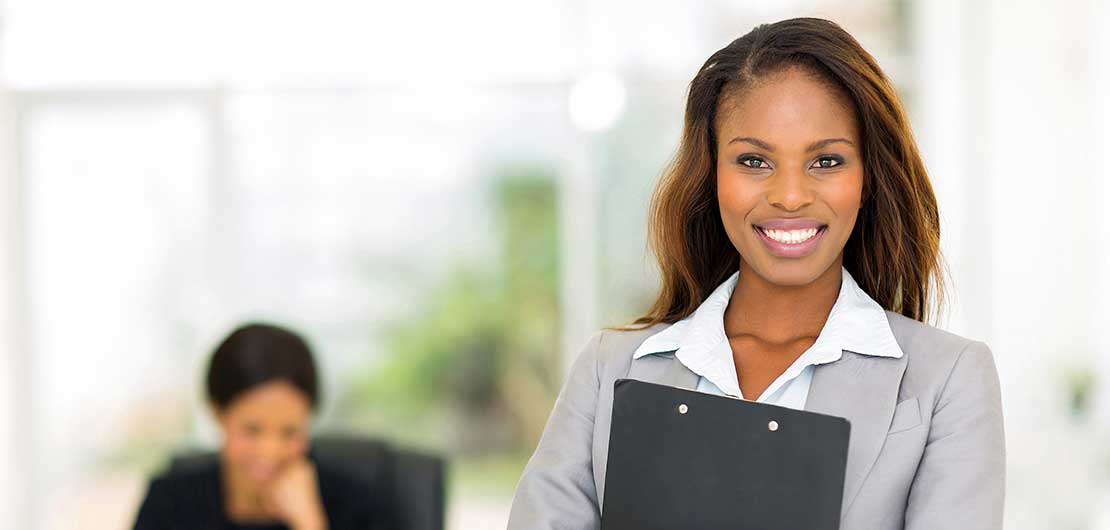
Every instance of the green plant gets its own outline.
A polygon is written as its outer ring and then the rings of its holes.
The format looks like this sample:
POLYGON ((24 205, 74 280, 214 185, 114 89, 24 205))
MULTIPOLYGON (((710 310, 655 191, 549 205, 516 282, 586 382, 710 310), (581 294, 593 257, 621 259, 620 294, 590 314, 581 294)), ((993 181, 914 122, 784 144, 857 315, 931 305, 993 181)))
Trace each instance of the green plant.
POLYGON ((390 327, 386 334, 387 362, 356 377, 341 402, 345 410, 372 409, 377 419, 374 428, 405 431, 403 437, 449 439, 451 448, 465 452, 512 450, 531 445, 540 434, 559 382, 558 335, 559 326, 558 273, 559 262, 555 179, 543 171, 501 171, 491 190, 500 243, 499 259, 484 267, 456 263, 436 288, 430 291, 416 314, 390 327))

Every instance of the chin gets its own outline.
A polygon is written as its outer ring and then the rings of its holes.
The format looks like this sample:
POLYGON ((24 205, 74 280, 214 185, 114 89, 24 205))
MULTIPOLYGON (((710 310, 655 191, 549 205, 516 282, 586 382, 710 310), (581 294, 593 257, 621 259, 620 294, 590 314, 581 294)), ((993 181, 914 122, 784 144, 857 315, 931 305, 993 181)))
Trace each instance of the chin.
POLYGON ((785 287, 799 287, 811 284, 827 271, 828 266, 820 266, 814 256, 798 259, 786 259, 769 256, 758 266, 752 265, 751 268, 766 281, 772 284, 785 287))

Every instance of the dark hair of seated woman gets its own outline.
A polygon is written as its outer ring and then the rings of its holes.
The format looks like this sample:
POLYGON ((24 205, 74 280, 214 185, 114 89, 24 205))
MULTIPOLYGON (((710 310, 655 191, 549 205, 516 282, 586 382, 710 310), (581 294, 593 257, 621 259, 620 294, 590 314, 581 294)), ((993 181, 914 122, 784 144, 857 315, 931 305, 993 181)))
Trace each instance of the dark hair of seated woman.
POLYGON ((294 332, 277 326, 254 323, 237 328, 216 349, 209 364, 206 381, 207 398, 222 435, 218 459, 194 469, 170 471, 154 479, 137 515, 135 529, 276 529, 303 530, 385 529, 390 527, 387 507, 381 502, 380 485, 364 483, 340 469, 322 465, 310 450, 311 419, 320 399, 316 364, 308 344, 294 332))

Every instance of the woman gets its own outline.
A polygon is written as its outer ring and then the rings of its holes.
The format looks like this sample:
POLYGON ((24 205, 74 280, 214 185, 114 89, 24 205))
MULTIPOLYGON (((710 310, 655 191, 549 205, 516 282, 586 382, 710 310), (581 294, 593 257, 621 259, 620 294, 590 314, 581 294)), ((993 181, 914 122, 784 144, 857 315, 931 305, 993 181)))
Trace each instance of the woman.
POLYGON ((508 525, 510 530, 598 529, 603 498, 614 380, 632 378, 844 417, 852 423, 840 527, 844 530, 1002 528, 1005 452, 999 381, 989 346, 923 324, 930 296, 940 299, 939 219, 935 198, 896 92, 875 61, 845 30, 826 20, 803 18, 762 25, 710 56, 690 84, 681 148, 658 186, 651 205, 649 235, 661 272, 661 286, 654 306, 631 327, 597 333, 574 363, 537 448, 518 484, 508 525))
POLYGON ((364 484, 343 471, 320 464, 308 450, 311 415, 319 400, 316 366, 309 348, 301 338, 288 330, 258 323, 237 329, 219 345, 212 357, 207 374, 207 395, 223 436, 218 462, 154 479, 138 514, 135 529, 279 529, 302 530, 387 528, 385 511, 373 502, 374 485, 364 484))

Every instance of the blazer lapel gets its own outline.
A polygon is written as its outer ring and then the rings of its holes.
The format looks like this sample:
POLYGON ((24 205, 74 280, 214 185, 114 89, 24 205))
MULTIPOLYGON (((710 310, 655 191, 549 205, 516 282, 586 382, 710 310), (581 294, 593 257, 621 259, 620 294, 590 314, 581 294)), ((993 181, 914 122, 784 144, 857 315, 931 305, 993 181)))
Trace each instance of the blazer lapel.
POLYGON ((883 445, 893 416, 899 389, 906 364, 905 356, 896 358, 867 356, 843 350, 843 357, 837 361, 815 366, 805 410, 846 418, 851 424, 842 510, 842 517, 846 514, 876 460, 883 445))
POLYGON ((627 378, 693 390, 696 389, 699 376, 688 368, 674 356, 674 352, 664 352, 651 354, 633 360, 627 378))

